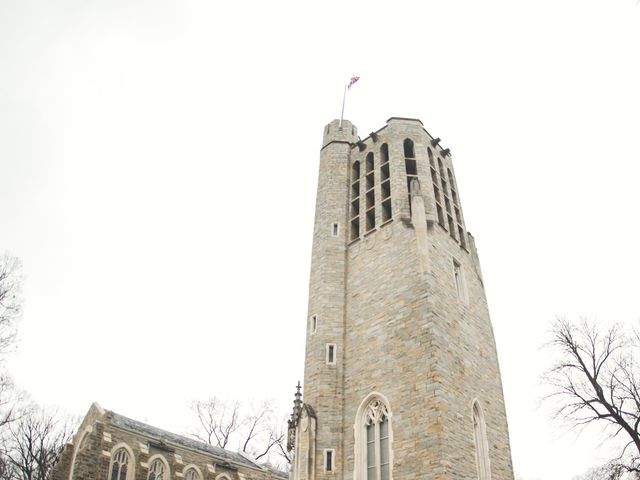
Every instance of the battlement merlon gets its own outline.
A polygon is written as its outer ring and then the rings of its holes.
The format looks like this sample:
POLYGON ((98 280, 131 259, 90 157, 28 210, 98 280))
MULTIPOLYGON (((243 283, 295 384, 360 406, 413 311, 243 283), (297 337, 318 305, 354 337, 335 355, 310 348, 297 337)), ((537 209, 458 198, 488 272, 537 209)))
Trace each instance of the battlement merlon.
POLYGON ((325 126, 324 131, 322 146, 323 149, 329 144, 335 142, 342 142, 352 144, 358 142, 357 128, 349 121, 336 119, 325 126))

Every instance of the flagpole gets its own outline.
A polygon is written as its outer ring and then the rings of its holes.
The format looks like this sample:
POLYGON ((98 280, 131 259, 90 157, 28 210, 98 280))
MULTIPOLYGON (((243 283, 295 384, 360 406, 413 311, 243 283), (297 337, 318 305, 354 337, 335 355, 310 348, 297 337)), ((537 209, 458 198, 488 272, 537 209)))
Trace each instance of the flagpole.
POLYGON ((339 128, 341 128, 344 114, 345 103, 347 87, 345 84, 343 95, 343 98, 341 114, 339 125, 339 128))

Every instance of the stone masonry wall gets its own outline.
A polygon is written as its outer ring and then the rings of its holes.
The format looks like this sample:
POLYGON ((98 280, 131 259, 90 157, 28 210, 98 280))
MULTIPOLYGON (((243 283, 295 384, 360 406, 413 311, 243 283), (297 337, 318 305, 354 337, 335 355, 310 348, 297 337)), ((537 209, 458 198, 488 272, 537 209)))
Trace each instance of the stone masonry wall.
POLYGON ((314 333, 308 324, 306 350, 304 397, 306 402, 324 413, 317 423, 315 462, 315 480, 341 477, 343 465, 338 455, 335 460, 335 471, 328 474, 324 472, 323 453, 325 449, 333 449, 337 452, 341 443, 343 401, 344 309, 346 242, 348 233, 347 222, 348 160, 352 142, 357 138, 355 129, 350 122, 344 121, 340 128, 337 119, 326 127, 320 161, 310 281, 309 316, 317 315, 317 327, 314 333), (326 365, 327 344, 335 345, 335 365, 326 365), (337 235, 333 235, 333 223, 338 223, 337 235))
MULTIPOLYGON (((370 392, 379 392, 388 399, 391 409, 393 476, 396 480, 476 479, 477 475, 471 406, 476 399, 484 411, 493 480, 513 480, 507 425, 495 344, 484 291, 471 239, 462 247, 437 221, 427 153, 428 146, 437 154, 442 148, 433 148, 430 137, 418 120, 392 119, 378 133, 376 141, 366 138, 367 150, 334 148, 328 162, 326 151, 321 156, 319 187, 310 292, 310 313, 319 316, 318 330, 314 335, 308 332, 304 400, 315 408, 318 418, 318 442, 316 455, 321 456, 323 448, 336 448, 336 462, 341 467, 332 475, 323 474, 320 460, 317 478, 352 479, 354 466, 354 423, 358 406, 370 392), (383 225, 377 208, 376 229, 351 242, 341 235, 340 239, 346 247, 345 264, 341 263, 338 245, 330 253, 325 246, 329 239, 317 237, 320 230, 329 233, 330 223, 340 212, 339 203, 344 202, 344 215, 340 221, 343 235, 347 234, 348 177, 344 184, 344 193, 338 190, 352 162, 359 159, 363 166, 366 153, 375 152, 376 206, 380 196, 379 149, 384 142, 389 146, 393 221, 383 225), (414 142, 420 182, 427 212, 429 238, 429 272, 423 275, 419 267, 416 239, 410 216, 402 141, 410 137, 414 142), (323 342, 335 341, 340 347, 335 377, 331 377, 324 361, 323 342), (454 260, 460 264, 466 287, 466 298, 459 298, 454 277, 454 260), (322 181, 335 180, 330 194, 338 204, 330 213, 322 211, 329 195, 322 181), (346 278, 328 287, 324 284, 339 275, 343 268, 346 278), (340 325, 339 305, 344 307, 344 324, 340 325), (342 385, 342 398, 330 398, 341 393, 337 386, 342 385), (342 299, 337 288, 344 288, 342 299)), ((445 168, 453 169, 450 156, 440 156, 445 168)))

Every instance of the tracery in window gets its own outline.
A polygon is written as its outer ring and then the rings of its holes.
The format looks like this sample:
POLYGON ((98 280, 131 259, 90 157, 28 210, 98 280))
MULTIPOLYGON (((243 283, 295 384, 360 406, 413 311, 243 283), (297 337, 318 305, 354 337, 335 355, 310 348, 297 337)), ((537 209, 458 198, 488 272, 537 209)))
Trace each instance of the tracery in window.
POLYGON ((200 476, 199 477, 198 473, 195 468, 189 468, 185 474, 184 476, 185 480, 199 480, 200 476))
POLYGON ((149 468, 149 472, 147 480, 166 480, 165 466, 160 458, 156 458, 151 464, 149 468))
POLYGON ((127 480, 127 472, 129 460, 129 454, 125 448, 120 448, 113 454, 112 459, 110 471, 110 480, 127 480))
POLYGON ((355 453, 356 467, 356 480, 388 480, 392 478, 391 466, 392 462, 390 412, 388 404, 380 394, 372 393, 367 397, 358 410, 358 416, 356 420, 356 449, 355 453))
POLYGON ((385 404, 379 400, 375 400, 368 406, 366 415, 367 459, 367 480, 387 480, 389 477, 389 443, 388 412, 385 404))

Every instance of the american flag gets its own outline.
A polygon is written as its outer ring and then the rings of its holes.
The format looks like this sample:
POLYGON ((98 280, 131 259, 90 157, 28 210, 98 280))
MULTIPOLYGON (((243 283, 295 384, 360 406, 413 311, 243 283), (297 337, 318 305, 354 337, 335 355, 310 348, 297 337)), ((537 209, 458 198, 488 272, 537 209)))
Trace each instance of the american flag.
POLYGON ((360 78, 359 76, 356 76, 351 78, 347 88, 350 90, 351 86, 357 82, 360 78))

